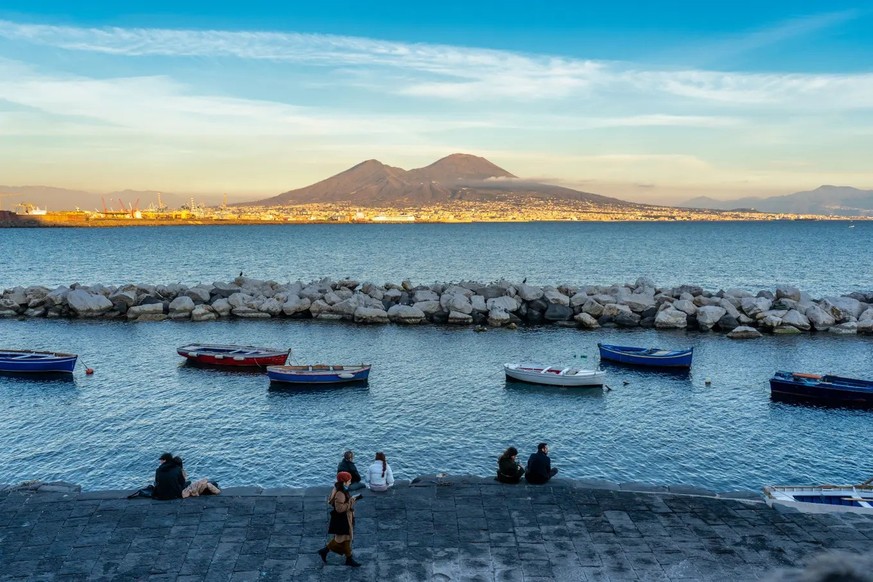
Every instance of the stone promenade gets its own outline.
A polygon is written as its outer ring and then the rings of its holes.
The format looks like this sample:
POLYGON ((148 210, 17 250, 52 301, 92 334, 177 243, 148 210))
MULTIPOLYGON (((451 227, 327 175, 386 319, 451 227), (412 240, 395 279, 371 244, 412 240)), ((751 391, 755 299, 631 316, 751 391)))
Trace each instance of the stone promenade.
POLYGON ((229 488, 218 496, 164 502, 124 498, 129 491, 72 492, 61 486, 33 486, 0 492, 0 580, 317 580, 334 581, 505 580, 509 581, 582 580, 750 580, 768 577, 781 568, 799 567, 825 550, 867 553, 873 545, 873 517, 848 514, 815 515, 770 508, 757 501, 695 495, 688 487, 665 492, 634 492, 633 486, 561 481, 545 486, 503 485, 480 477, 436 478, 400 484, 391 492, 380 494, 367 491, 358 506, 354 550, 363 567, 351 570, 334 554, 325 567, 315 553, 326 541, 328 487, 296 489, 229 488))

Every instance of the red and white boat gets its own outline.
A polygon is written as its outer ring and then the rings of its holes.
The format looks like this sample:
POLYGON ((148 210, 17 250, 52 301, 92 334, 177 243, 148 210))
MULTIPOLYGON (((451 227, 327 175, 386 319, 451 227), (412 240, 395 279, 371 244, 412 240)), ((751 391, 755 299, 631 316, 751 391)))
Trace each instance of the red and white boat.
POLYGON ((189 362, 201 365, 231 367, 256 367, 263 368, 267 366, 285 364, 292 350, 250 346, 206 344, 190 344, 177 348, 177 353, 186 358, 189 362))

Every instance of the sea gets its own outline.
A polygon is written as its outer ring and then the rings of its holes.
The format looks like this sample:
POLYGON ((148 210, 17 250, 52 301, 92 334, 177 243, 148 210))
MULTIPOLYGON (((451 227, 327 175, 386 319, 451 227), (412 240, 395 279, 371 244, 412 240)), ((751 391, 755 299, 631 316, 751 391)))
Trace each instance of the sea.
MULTIPOLYGON (((362 471, 378 450, 385 453, 398 479, 436 473, 494 475, 497 457, 508 445, 518 447, 522 461, 542 441, 548 442, 559 476, 661 485, 688 484, 720 491, 755 490, 770 484, 859 482, 873 476, 873 411, 790 404, 770 400, 768 380, 777 369, 873 378, 873 337, 818 333, 735 341, 718 332, 601 329, 590 331, 550 326, 532 326, 475 333, 470 327, 370 325, 304 320, 227 320, 199 323, 172 321, 144 323, 92 320, 0 319, 0 347, 74 352, 81 356, 76 372, 69 379, 0 377, 0 484, 33 480, 73 482, 87 489, 135 489, 150 482, 159 455, 167 450, 182 457, 192 477, 210 477, 222 485, 303 486, 330 484, 344 449, 354 449, 362 471), (265 375, 190 367, 176 354, 175 347, 192 342, 249 344, 290 348, 299 363, 372 363, 369 383, 339 388, 281 389, 271 385, 265 375), (606 369, 607 387, 592 389, 550 388, 507 382, 502 363, 522 361, 606 369), (693 368, 685 374, 644 371, 598 362, 598 342, 695 350, 693 368)), ((646 276, 662 287, 693 283, 711 291, 738 287, 755 292, 791 284, 816 298, 873 289, 873 222, 781 221, 777 222, 630 222, 588 223, 207 226, 0 230, 0 289, 36 285, 229 282, 239 275, 282 282, 346 277, 383 284, 506 280, 537 285, 631 283, 646 276)))

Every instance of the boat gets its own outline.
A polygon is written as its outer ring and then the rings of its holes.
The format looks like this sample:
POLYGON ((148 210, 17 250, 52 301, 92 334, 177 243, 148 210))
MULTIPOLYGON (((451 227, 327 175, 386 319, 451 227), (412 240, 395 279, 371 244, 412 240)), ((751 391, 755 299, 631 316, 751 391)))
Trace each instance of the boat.
POLYGON ((266 367, 272 365, 283 365, 290 355, 291 349, 283 349, 236 345, 200 344, 190 344, 177 348, 177 353, 186 358, 189 362, 201 365, 235 367, 266 367))
POLYGON ((836 485, 796 486, 768 486, 763 489, 766 502, 771 506, 775 504, 790 506, 804 511, 817 513, 839 511, 873 514, 873 478, 859 485, 836 485))
POLYGON ((559 366, 552 366, 537 364, 525 364, 505 363, 504 368, 507 378, 528 383, 557 386, 572 387, 603 386, 606 372, 601 370, 591 370, 559 366))
POLYGON ((271 382, 298 384, 336 384, 367 381, 371 367, 371 364, 362 364, 353 365, 328 365, 324 364, 308 365, 280 365, 267 367, 267 374, 271 382))
POLYGON ((75 367, 78 356, 74 354, 27 350, 0 350, 0 373, 72 373, 75 367))
POLYGON ((614 345, 598 343, 601 360, 606 360, 626 364, 642 366, 679 368, 690 368, 692 362, 693 348, 678 350, 668 350, 656 348, 648 348, 614 345))
POLYGON ((771 397, 775 399, 798 400, 827 404, 862 407, 873 407, 873 381, 847 378, 831 375, 821 375, 781 371, 777 371, 774 377, 770 379, 771 397))

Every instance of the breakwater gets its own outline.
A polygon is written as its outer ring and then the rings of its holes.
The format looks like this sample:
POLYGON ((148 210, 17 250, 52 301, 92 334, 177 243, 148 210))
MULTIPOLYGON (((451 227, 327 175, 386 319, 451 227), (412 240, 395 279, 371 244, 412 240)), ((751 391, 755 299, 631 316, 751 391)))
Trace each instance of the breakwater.
POLYGON ((644 276, 629 284, 578 286, 539 286, 503 281, 487 283, 469 282, 416 285, 410 282, 377 284, 349 279, 285 283, 238 277, 232 281, 188 286, 180 284, 74 285, 52 289, 42 286, 15 287, 0 294, 0 317, 47 318, 116 318, 134 321, 190 320, 199 322, 227 318, 288 318, 348 321, 358 324, 398 324, 415 325, 425 323, 493 327, 544 324, 592 329, 603 327, 677 329, 724 332, 737 339, 760 337, 762 331, 781 334, 821 331, 840 334, 873 334, 873 290, 815 299, 797 288, 785 286, 755 292, 734 288, 714 292, 692 285, 663 288, 644 276))

